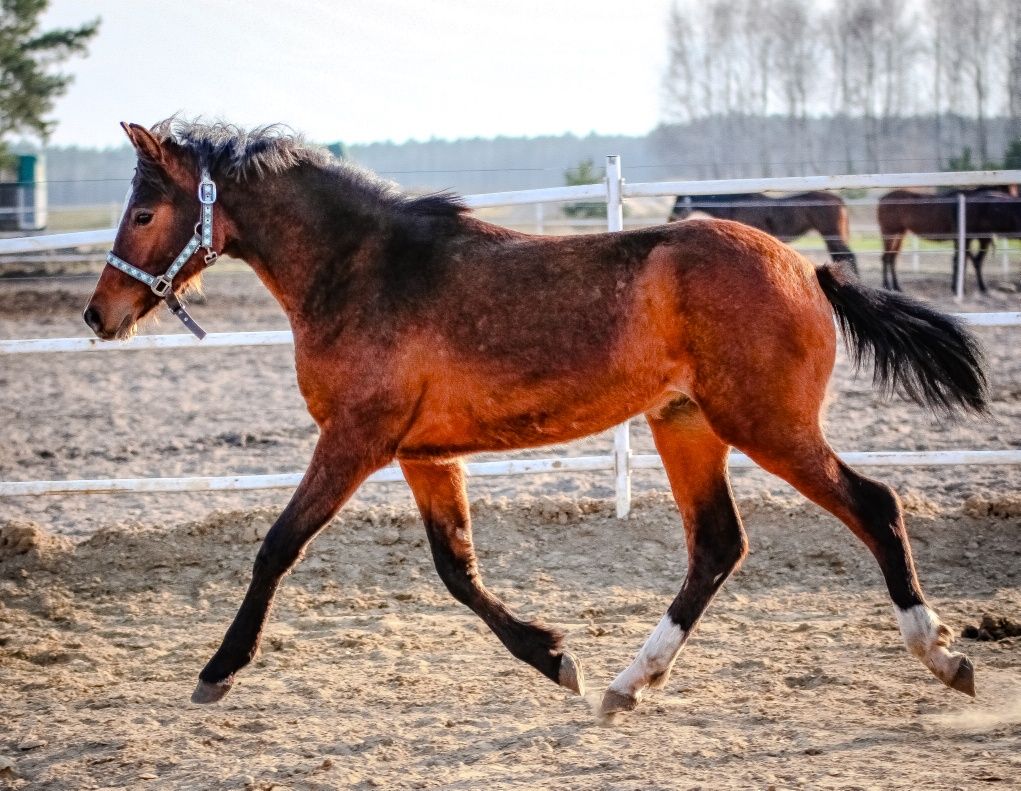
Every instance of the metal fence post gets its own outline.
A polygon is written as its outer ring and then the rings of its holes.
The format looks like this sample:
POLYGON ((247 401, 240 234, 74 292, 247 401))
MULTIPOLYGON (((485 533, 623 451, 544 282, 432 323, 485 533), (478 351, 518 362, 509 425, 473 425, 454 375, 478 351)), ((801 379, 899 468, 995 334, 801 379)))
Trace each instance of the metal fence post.
POLYGON ((544 218, 545 212, 543 203, 535 203, 535 220, 536 226, 535 233, 540 234, 545 234, 545 229, 544 218))
MULTIPOLYGON (((614 458, 616 514, 619 519, 628 518, 631 505, 631 468, 630 421, 626 421, 615 428, 614 436, 614 458)), ((619 155, 609 155, 606 159, 606 180, 607 226, 609 231, 621 231, 623 227, 623 213, 621 164, 619 155)))
POLYGON ((963 192, 958 192, 957 219, 957 260, 955 290, 955 299, 962 302, 964 295, 965 265, 967 260, 967 250, 966 245, 967 241, 966 228, 966 199, 963 192))

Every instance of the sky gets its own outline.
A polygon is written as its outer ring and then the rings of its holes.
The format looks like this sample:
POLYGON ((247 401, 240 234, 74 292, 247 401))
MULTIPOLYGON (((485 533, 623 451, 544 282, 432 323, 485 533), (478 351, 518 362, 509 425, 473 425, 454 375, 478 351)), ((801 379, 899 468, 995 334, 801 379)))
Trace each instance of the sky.
POLYGON ((660 85, 667 58, 665 28, 671 0, 372 0, 91 0, 51 0, 42 28, 76 26, 99 15, 102 25, 85 58, 76 57, 62 66, 76 78, 51 115, 59 123, 50 141, 53 145, 120 146, 124 139, 117 122, 124 120, 150 125, 174 113, 230 121, 244 126, 281 122, 319 142, 367 143, 371 142, 574 133, 645 134, 660 121, 660 85))

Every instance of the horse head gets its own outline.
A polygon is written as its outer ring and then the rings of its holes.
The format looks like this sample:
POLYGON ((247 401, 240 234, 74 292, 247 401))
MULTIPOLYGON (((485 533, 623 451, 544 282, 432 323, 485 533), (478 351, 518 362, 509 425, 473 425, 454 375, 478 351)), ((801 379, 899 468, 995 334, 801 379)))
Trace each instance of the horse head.
MULTIPOLYGON (((224 238, 223 222, 213 228, 211 201, 203 201, 199 194, 202 169, 207 163, 198 162, 196 156, 170 139, 164 139, 139 125, 121 123, 137 154, 137 165, 108 260, 83 315, 86 324, 102 339, 125 339, 134 333, 140 320, 149 316, 164 299, 176 313, 177 295, 196 284, 201 271, 215 259, 214 249, 222 249, 224 238), (195 255, 203 246, 207 249, 206 255, 195 255), (208 208, 208 224, 201 221, 208 208)), ((215 187, 208 181, 202 185, 215 201, 215 187)))

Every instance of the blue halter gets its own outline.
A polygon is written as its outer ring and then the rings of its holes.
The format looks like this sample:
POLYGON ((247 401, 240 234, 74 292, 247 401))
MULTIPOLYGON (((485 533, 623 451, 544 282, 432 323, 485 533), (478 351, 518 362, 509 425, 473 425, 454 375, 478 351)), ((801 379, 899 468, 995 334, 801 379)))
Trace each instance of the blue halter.
POLYGON ((215 262, 218 255, 212 248, 212 235, 213 205, 216 201, 217 193, 216 185, 211 179, 207 168, 203 168, 198 188, 198 199, 201 205, 200 221, 196 225, 194 234, 163 275, 154 276, 139 269, 115 255, 112 250, 108 252, 106 260, 108 264, 150 287, 155 295, 166 302, 169 309, 199 340, 203 339, 206 333, 189 314, 174 292, 172 286, 173 279, 199 248, 207 250, 204 259, 207 266, 215 262))

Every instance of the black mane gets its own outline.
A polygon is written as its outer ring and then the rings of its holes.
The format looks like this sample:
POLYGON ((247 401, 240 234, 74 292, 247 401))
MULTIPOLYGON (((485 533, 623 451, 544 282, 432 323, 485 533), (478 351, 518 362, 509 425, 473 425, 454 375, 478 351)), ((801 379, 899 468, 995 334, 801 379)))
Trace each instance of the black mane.
POLYGON ((257 180, 302 165, 308 165, 328 171, 364 198, 378 204, 379 208, 415 217, 453 218, 469 211, 457 194, 447 191, 420 196, 409 195, 399 190, 397 186, 354 164, 337 159, 325 149, 310 143, 301 135, 282 124, 265 125, 248 130, 236 125, 223 122, 205 123, 173 116, 155 125, 151 130, 158 140, 175 144, 191 153, 217 177, 240 181, 257 180))

